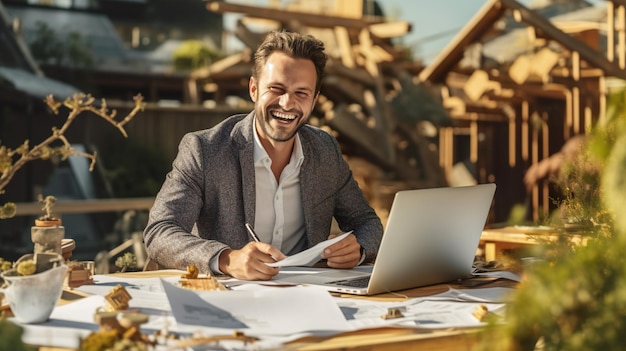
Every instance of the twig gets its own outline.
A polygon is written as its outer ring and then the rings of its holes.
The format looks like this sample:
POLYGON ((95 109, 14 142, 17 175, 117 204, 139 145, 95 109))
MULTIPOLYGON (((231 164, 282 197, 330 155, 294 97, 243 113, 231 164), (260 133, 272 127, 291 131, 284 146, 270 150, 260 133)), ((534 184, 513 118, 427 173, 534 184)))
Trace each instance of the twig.
MULTIPOLYGON (((29 150, 29 140, 25 140, 23 144, 14 150, 0 145, 0 194, 4 193, 4 189, 9 183, 18 170, 31 161, 38 159, 46 160, 55 155, 60 155, 64 161, 70 156, 82 156, 91 160, 89 171, 93 170, 96 160, 96 153, 91 154, 73 149, 64 135, 76 117, 87 111, 95 114, 114 126, 124 137, 128 137, 124 127, 139 111, 144 109, 143 97, 139 94, 134 97, 135 107, 119 122, 115 120, 117 112, 108 110, 106 100, 102 98, 100 108, 93 106, 94 98, 88 94, 79 93, 67 98, 63 103, 56 101, 51 94, 43 100, 51 109, 54 114, 58 114, 60 105, 64 105, 70 110, 64 124, 59 128, 53 126, 51 135, 29 150), (49 146, 56 141, 61 141, 63 145, 56 148, 49 146), (14 163, 13 160, 16 155, 21 155, 14 163)), ((7 218, 12 216, 4 214, 0 211, 0 218, 7 218)), ((5 208, 15 207, 13 203, 6 203, 5 208)))

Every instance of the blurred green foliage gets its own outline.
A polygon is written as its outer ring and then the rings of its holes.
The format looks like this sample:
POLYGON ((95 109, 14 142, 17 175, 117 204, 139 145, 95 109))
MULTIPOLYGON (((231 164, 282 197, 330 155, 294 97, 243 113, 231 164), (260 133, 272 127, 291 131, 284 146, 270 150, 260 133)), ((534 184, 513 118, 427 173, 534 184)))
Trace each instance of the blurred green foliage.
POLYGON ((36 28, 32 39, 29 43, 29 47, 31 52, 38 62, 49 64, 62 65, 66 65, 73 68, 91 68, 94 62, 89 45, 82 37, 80 33, 73 32, 64 37, 60 35, 51 28, 45 23, 40 21, 36 23, 36 28))
POLYGON ((7 320, 2 316, 0 316, 0 351, 36 351, 36 348, 25 345, 22 341, 23 328, 7 320))
POLYGON ((584 149, 579 153, 580 157, 567 168, 565 177, 558 184, 566 195, 561 203, 560 213, 554 217, 550 224, 560 232, 560 240, 539 246, 536 253, 542 260, 525 269, 523 281, 513 294, 511 303, 507 305, 505 322, 493 320, 483 334, 480 350, 534 350, 538 348, 544 351, 581 350, 624 350, 623 336, 626 332, 626 267, 623 256, 626 251, 626 216, 622 215, 626 207, 626 89, 610 94, 606 119, 599 122, 589 134, 584 149), (573 242, 572 237, 587 241, 582 245, 573 242), (574 231, 566 225, 574 223, 581 225, 574 231))
POLYGON ((217 59, 220 55, 219 52, 210 48, 201 41, 197 40, 184 40, 181 44, 175 51, 173 55, 174 66, 176 70, 185 71, 193 70, 207 66, 217 59))

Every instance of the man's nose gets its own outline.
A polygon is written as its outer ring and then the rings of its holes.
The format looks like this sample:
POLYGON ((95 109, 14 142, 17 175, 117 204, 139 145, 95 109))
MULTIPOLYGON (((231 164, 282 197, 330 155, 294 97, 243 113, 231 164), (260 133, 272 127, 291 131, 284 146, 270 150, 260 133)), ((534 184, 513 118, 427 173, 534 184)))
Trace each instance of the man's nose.
POLYGON ((286 110, 290 109, 294 103, 294 99, 289 92, 285 92, 280 98, 279 103, 282 108, 286 110))

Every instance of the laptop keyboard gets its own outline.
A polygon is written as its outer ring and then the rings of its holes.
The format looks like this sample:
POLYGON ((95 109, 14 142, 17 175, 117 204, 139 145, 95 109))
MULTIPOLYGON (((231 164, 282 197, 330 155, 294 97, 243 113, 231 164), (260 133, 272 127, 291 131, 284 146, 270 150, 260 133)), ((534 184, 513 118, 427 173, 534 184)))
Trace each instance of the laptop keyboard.
POLYGON ((340 285, 359 288, 367 288, 370 280, 370 276, 366 276, 366 277, 359 278, 346 280, 343 280, 332 282, 332 284, 340 285))

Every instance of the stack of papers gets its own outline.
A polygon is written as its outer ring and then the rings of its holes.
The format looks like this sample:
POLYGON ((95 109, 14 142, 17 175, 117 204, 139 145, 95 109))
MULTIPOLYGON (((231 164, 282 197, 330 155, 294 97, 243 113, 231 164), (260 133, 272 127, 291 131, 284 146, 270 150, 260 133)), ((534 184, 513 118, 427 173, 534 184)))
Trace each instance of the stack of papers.
MULTIPOLYGON (((93 322, 93 314, 99 308, 105 306, 104 296, 115 286, 121 284, 132 296, 128 307, 150 315, 149 323, 142 325, 142 332, 152 335, 157 331, 165 330, 184 338, 193 335, 232 335, 233 331, 240 331, 249 336, 254 336, 261 339, 250 348, 255 349, 277 348, 288 342, 309 335, 332 335, 348 331, 387 326, 431 329, 480 326, 481 322, 471 315, 477 305, 485 305, 492 313, 501 310, 512 289, 504 288, 494 288, 463 290, 451 289, 441 294, 419 298, 410 298, 400 302, 392 302, 334 297, 322 288, 310 286, 277 287, 253 282, 236 286, 232 291, 194 291, 181 288, 178 284, 179 277, 159 278, 122 278, 106 275, 95 275, 96 284, 84 286, 76 289, 91 296, 55 308, 48 322, 36 325, 23 325, 25 330, 24 341, 30 344, 70 348, 78 348, 79 340, 100 327, 93 322), (402 310, 403 317, 395 319, 381 319, 390 307, 402 310)), ((233 341, 233 349, 242 349, 242 342, 233 341)))

